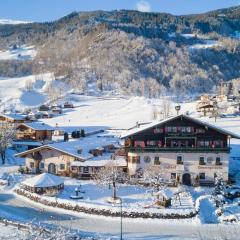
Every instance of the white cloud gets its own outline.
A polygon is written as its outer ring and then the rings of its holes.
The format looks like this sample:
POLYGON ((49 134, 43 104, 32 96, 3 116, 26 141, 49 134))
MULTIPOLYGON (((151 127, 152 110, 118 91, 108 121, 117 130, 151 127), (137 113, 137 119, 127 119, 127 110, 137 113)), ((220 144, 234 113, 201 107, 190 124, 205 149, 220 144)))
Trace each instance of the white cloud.
POLYGON ((151 10, 151 6, 149 2, 142 0, 140 0, 137 4, 137 10, 143 12, 150 12, 151 10))

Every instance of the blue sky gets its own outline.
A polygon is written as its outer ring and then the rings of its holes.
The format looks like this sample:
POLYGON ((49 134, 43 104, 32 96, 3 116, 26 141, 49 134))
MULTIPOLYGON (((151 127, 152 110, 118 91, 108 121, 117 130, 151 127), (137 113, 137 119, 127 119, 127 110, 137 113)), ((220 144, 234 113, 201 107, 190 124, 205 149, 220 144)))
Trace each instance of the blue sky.
POLYGON ((166 12, 174 14, 182 14, 199 13, 215 9, 238 5, 240 4, 240 0, 0 0, 0 19, 28 20, 29 21, 48 21, 57 19, 70 13, 73 11, 81 11, 104 10, 127 9, 137 9, 143 11, 166 12))

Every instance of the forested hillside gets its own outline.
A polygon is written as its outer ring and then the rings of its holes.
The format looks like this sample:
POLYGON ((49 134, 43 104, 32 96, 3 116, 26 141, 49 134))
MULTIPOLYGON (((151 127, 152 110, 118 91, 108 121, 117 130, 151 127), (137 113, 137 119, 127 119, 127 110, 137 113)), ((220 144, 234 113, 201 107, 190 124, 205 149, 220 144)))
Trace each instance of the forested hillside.
POLYGON ((196 92, 209 92, 212 87, 220 82, 240 78, 240 7, 234 7, 198 15, 178 16, 162 13, 145 13, 124 10, 120 11, 105 12, 101 11, 81 13, 73 13, 55 22, 43 23, 34 23, 15 25, 0 25, 0 48, 4 49, 15 44, 20 45, 35 45, 38 52, 36 57, 30 61, 20 63, 8 60, 0 61, 0 76, 18 76, 52 71, 56 77, 60 77, 78 92, 85 92, 90 88, 96 91, 109 90, 115 90, 129 94, 156 97, 169 91, 178 95, 196 92))

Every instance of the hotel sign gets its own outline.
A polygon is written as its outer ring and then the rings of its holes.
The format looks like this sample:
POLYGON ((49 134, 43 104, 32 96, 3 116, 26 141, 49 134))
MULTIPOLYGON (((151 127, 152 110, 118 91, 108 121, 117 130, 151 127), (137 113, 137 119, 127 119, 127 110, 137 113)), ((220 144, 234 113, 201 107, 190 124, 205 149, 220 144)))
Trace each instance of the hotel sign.
POLYGON ((221 166, 198 166, 198 169, 203 169, 210 170, 223 169, 223 167, 221 166))

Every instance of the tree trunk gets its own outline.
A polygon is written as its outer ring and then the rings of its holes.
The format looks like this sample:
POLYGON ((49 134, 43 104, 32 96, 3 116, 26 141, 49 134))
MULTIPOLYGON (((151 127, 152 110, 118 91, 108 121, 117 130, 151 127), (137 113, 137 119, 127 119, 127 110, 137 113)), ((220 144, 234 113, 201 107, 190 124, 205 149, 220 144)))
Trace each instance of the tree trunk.
POLYGON ((1 150, 1 154, 2 162, 3 166, 5 163, 5 150, 1 150))

